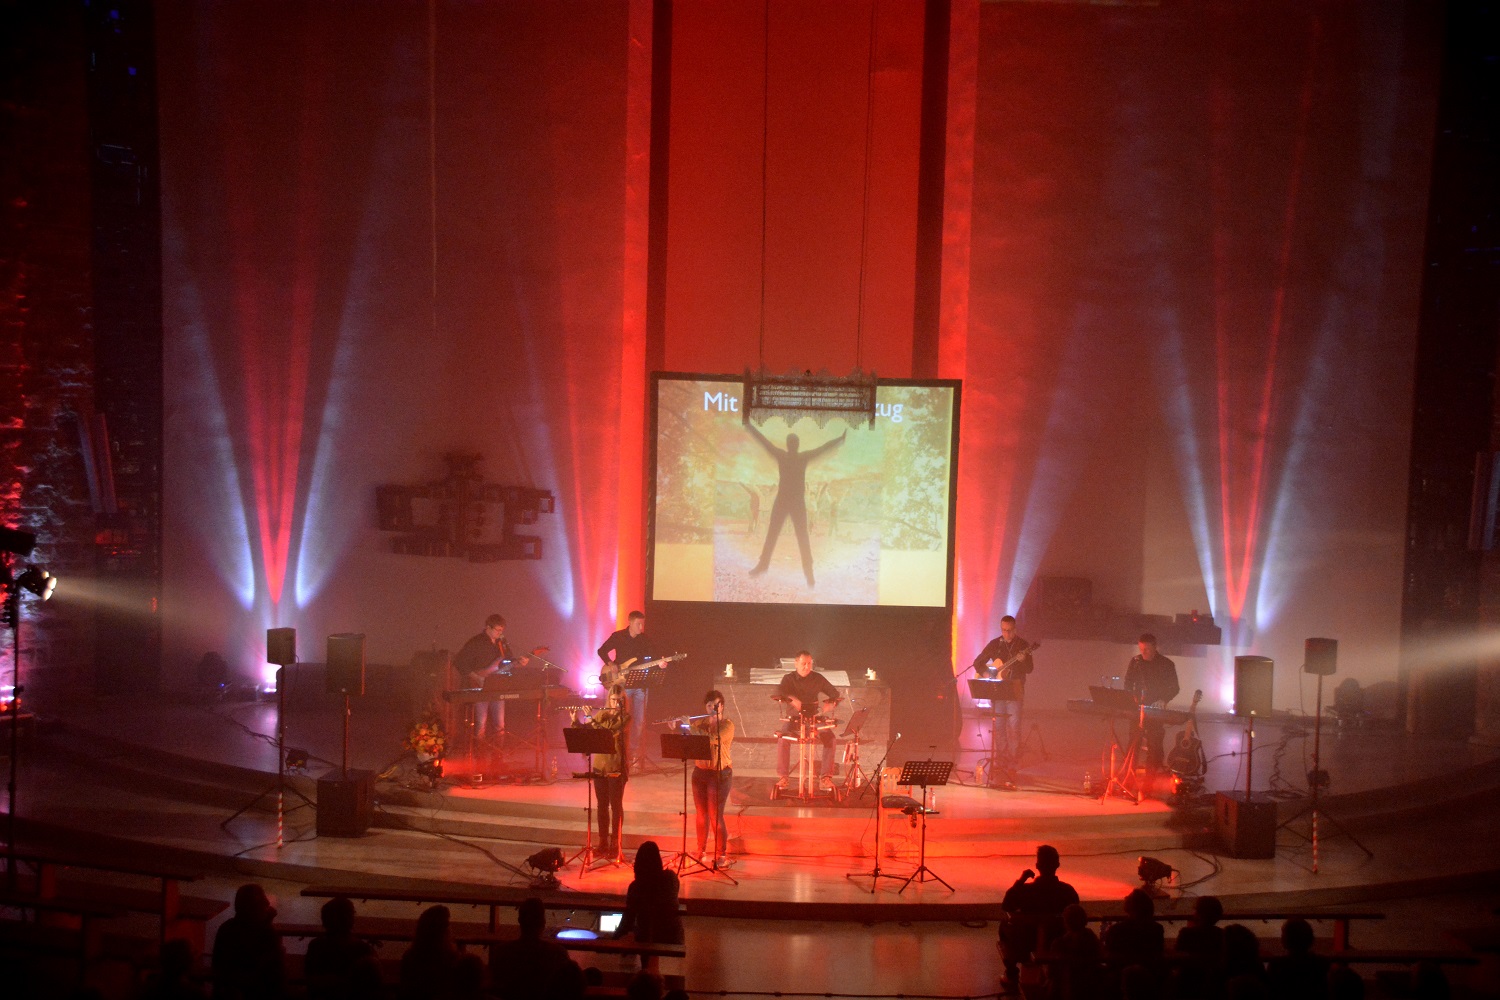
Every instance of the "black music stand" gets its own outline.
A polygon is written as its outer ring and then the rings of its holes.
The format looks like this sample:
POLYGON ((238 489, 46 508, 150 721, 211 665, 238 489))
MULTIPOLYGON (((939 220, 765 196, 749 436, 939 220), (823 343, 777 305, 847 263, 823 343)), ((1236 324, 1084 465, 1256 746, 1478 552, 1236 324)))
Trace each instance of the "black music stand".
POLYGON ((928 787, 947 785, 954 763, 950 761, 936 761, 930 760, 906 761, 898 780, 899 785, 920 785, 922 790, 919 865, 898 891, 903 893, 912 881, 936 881, 942 884, 952 893, 953 887, 925 865, 925 846, 928 809, 927 805, 928 787))
POLYGON ((862 729, 871 714, 870 707, 862 707, 852 714, 840 738, 847 740, 843 763, 845 767, 842 797, 846 800, 853 791, 862 794, 869 784, 869 775, 861 769, 859 752, 862 729))
POLYGON ((712 759, 711 739, 707 734, 689 733, 664 733, 659 736, 662 759, 677 759, 683 762, 682 846, 680 851, 668 860, 664 867, 675 867, 679 876, 703 873, 718 874, 735 884, 739 882, 726 872, 703 863, 701 859, 692 857, 687 850, 687 824, 688 776, 693 761, 712 759))
MULTIPOLYGON (((633 667, 626 670, 619 681, 626 690, 639 690, 652 691, 661 687, 666 674, 666 668, 662 666, 654 666, 645 668, 633 667)), ((669 769, 653 762, 649 757, 645 735, 646 722, 643 717, 641 725, 642 745, 634 750, 638 755, 639 773, 665 774, 669 773, 669 769)), ((635 705, 631 704, 631 713, 635 714, 635 705)))
POLYGON ((596 857, 592 842, 592 800, 593 780, 592 757, 595 753, 606 754, 613 753, 615 733, 609 730, 586 726, 576 726, 563 729, 567 752, 587 755, 587 770, 586 841, 582 849, 564 861, 564 867, 581 858, 580 877, 585 874, 596 857))

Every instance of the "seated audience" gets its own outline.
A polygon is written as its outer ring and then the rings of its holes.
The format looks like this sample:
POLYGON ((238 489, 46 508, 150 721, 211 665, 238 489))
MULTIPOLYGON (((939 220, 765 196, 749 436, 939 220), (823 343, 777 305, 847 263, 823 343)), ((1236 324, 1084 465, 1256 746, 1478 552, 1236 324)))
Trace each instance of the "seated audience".
POLYGON ((279 998, 285 995, 285 952, 280 936, 273 924, 277 912, 261 886, 252 883, 240 886, 235 895, 234 914, 217 930, 212 957, 213 995, 217 1000, 260 1000, 264 998, 279 998))
POLYGON ((319 911, 324 932, 309 942, 304 961, 304 975, 307 981, 307 990, 310 1000, 350 1000, 354 995, 351 982, 355 966, 362 961, 373 958, 376 952, 370 943, 354 935, 355 906, 347 897, 337 896, 327 901, 319 911))
MULTIPOLYGON (((486 969, 484 961, 476 954, 461 952, 454 969, 453 991, 452 995, 455 1000, 485 1000, 492 995, 485 988, 486 969)), ((537 993, 528 995, 542 1000, 546 997, 546 993, 537 993)))
POLYGON ((1223 905, 1216 896, 1202 896, 1195 901, 1193 916, 1178 934, 1174 948, 1180 961, 1177 971, 1175 992, 1180 1000, 1192 1000, 1217 995, 1222 991, 1223 975, 1223 929, 1217 925, 1223 914, 1223 905))
POLYGON ((1006 892, 1001 904, 1002 914, 997 945, 1005 964, 1002 988, 1012 992, 1018 985, 1018 965, 1045 951, 1050 940, 1062 932, 1061 915, 1066 907, 1079 902, 1078 894, 1071 885, 1057 878, 1061 858, 1055 847, 1046 844, 1037 846, 1036 867, 1041 876, 1027 868, 1006 892))
POLYGON ((1124 900, 1125 918, 1111 925, 1103 934, 1102 941, 1106 961, 1119 968, 1135 965, 1139 965, 1152 969, 1158 968, 1164 953, 1164 932, 1154 915, 1154 902, 1151 896, 1142 889, 1137 888, 1128 893, 1124 900))
POLYGON ((1224 961, 1225 995, 1251 998, 1263 995, 1266 990, 1266 978, 1257 938, 1252 931, 1240 924, 1232 924, 1224 927, 1224 961))
POLYGON ((646 971, 641 971, 634 976, 626 986, 626 1000, 663 1000, 663 985, 659 976, 646 971))
POLYGON ((143 1000, 204 1000, 205 992, 191 977, 195 958, 191 944, 184 939, 172 939, 162 945, 159 956, 159 970, 149 977, 141 996, 143 1000))
POLYGON ((1297 916, 1284 921, 1281 931, 1281 939, 1285 954, 1271 959, 1267 969, 1268 983, 1274 995, 1289 1000, 1321 1000, 1327 993, 1328 960, 1312 953, 1315 936, 1309 921, 1297 916))
POLYGON ((1337 965, 1329 970, 1327 996, 1329 1000, 1365 1000, 1365 986, 1363 978, 1348 965, 1337 965))
POLYGON ((1047 977, 1052 985, 1051 995, 1056 1000, 1091 1000, 1101 992, 1102 986, 1101 968, 1102 948, 1098 937, 1088 925, 1087 913, 1081 904, 1074 903, 1065 907, 1062 913, 1063 932, 1049 943, 1043 955, 1049 960, 1047 977))
POLYGON ((460 953, 452 939, 450 910, 445 906, 436 904, 424 910, 418 919, 413 942, 401 958, 398 996, 412 1000, 445 999, 455 995, 460 953))
POLYGON ((627 890, 625 907, 620 924, 614 936, 618 939, 631 932, 637 942, 664 943, 682 943, 684 939, 678 901, 679 879, 676 873, 664 868, 657 842, 647 840, 641 845, 634 859, 634 878, 627 890))
POLYGON ((522 902, 518 909, 519 935, 516 940, 497 943, 490 948, 490 977, 493 991, 504 1000, 529 1000, 534 997, 546 997, 560 980, 565 967, 574 964, 566 951, 559 943, 545 936, 545 906, 538 897, 530 897, 522 902))

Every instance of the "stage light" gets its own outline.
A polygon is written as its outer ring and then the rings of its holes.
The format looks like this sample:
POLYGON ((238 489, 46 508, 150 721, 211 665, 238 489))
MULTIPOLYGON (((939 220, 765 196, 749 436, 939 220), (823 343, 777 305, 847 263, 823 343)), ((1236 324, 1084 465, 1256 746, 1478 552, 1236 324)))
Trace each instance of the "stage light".
POLYGON ((0 526, 0 552, 12 554, 23 557, 28 556, 34 548, 36 540, 36 534, 9 527, 0 526))
POLYGON ((533 871, 533 886, 555 886, 557 882, 556 873, 566 862, 560 849, 554 847, 541 850, 528 857, 525 862, 533 871))
POLYGON ((1143 856, 1139 858, 1137 874, 1148 889, 1154 888, 1156 883, 1165 879, 1170 879, 1176 870, 1165 863, 1153 858, 1143 856))
POLYGON ((34 566, 29 566, 14 581, 16 585, 45 601, 51 598, 57 584, 57 579, 45 570, 34 566))
POLYGON ((307 750, 300 748, 289 748, 286 752, 285 763, 285 767, 289 770, 305 769, 309 761, 309 754, 307 750))

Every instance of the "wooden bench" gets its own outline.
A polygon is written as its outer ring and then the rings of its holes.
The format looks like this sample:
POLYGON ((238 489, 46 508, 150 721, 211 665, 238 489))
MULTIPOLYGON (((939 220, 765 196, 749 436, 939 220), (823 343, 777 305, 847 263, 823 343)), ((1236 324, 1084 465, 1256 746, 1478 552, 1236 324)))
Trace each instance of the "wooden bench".
MULTIPOLYGON (((1222 927, 1232 923, 1271 922, 1279 923, 1288 919, 1299 917, 1310 922, 1331 922, 1333 926, 1332 942, 1335 950, 1341 951, 1350 949, 1350 930, 1353 920, 1385 920, 1385 913, 1368 911, 1320 911, 1308 909, 1279 909, 1275 910, 1248 910, 1226 911, 1217 924, 1222 927)), ((1119 904, 1100 906, 1090 904, 1089 921, 1107 925, 1124 919, 1123 907, 1119 904)), ((1160 923, 1176 923, 1192 920, 1192 913, 1157 913, 1154 918, 1160 923)))

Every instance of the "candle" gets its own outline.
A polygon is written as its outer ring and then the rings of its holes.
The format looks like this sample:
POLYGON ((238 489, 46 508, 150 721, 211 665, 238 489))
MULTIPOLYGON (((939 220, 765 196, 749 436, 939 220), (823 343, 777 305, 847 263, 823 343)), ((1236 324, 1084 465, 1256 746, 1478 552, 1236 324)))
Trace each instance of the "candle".
POLYGON ((724 675, 726 679, 734 679, 734 669, 732 663, 726 663, 724 670, 724 675))
POLYGON ((876 671, 872 668, 868 668, 866 672, 867 680, 873 681, 877 679, 876 671))

